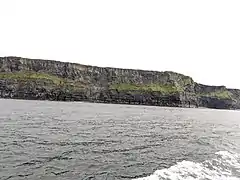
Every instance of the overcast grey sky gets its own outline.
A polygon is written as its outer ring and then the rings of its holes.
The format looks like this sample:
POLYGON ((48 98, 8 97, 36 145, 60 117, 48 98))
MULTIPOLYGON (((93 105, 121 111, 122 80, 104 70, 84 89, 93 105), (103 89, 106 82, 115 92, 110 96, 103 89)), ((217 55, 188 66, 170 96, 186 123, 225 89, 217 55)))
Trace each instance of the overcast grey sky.
POLYGON ((143 0, 23 0, 0 0, 0 5, 1 9, 0 14, 0 56, 19 56, 33 58, 41 58, 82 63, 93 65, 143 69, 164 71, 170 70, 192 76, 195 81, 207 84, 216 85, 225 85, 231 88, 240 88, 240 73, 238 63, 240 59, 240 0, 234 0, 143 0))

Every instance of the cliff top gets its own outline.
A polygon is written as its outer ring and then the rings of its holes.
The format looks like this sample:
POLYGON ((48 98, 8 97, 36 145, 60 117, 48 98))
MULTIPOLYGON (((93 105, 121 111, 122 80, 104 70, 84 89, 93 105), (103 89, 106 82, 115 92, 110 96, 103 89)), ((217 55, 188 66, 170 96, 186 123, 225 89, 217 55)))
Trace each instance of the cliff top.
MULTIPOLYGON (((6 56, 4 57, 0 57, 0 72, 5 72, 5 70, 1 67, 3 64, 3 60, 6 63, 10 66, 15 66, 19 63, 25 64, 27 66, 33 66, 32 63, 35 62, 37 66, 38 65, 45 64, 42 68, 52 68, 48 65, 51 64, 56 64, 62 66, 68 66, 73 67, 77 69, 97 69, 117 71, 127 71, 131 73, 132 72, 139 72, 141 75, 142 73, 146 74, 150 73, 155 74, 163 74, 172 76, 176 77, 180 77, 184 79, 191 79, 189 80, 195 83, 191 77, 183 74, 171 71, 158 71, 152 70, 132 69, 123 68, 109 67, 102 67, 89 65, 77 63, 59 61, 55 60, 43 59, 38 59, 26 58, 15 56, 6 56)), ((199 87, 204 87, 226 89, 226 86, 221 85, 217 86, 210 85, 206 85, 199 83, 197 83, 199 87)), ((240 90, 236 89, 230 89, 228 90, 236 91, 240 91, 240 90)), ((32 69, 35 71, 37 70, 37 67, 33 67, 36 69, 32 69)), ((17 71, 21 70, 19 69, 20 70, 15 70, 17 71)))
POLYGON ((191 77, 183 74, 171 71, 165 71, 147 70, 139 69, 125 68, 109 67, 105 67, 90 65, 77 63, 69 62, 60 61, 47 59, 41 59, 29 58, 25 58, 17 56, 6 56, 4 57, 0 57, 0 61, 7 60, 5 61, 9 61, 9 60, 13 62, 20 61, 31 61, 44 62, 62 64, 69 64, 75 66, 79 66, 91 68, 95 68, 108 69, 124 71, 136 71, 148 73, 165 73, 180 76, 182 76, 186 78, 190 78, 193 79, 191 77))

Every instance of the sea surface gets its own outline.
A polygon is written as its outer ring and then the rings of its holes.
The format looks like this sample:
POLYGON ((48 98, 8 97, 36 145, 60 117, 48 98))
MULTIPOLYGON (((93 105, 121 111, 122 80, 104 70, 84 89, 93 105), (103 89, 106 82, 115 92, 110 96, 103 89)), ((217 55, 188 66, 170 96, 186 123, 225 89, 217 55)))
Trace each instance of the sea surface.
POLYGON ((0 180, 113 180, 117 179, 124 180, 130 179, 147 180, 211 180, 231 180, 240 179, 240 111, 203 109, 173 108, 126 105, 118 105, 72 102, 29 101, 19 100, 6 100, 0 99, 0 180))

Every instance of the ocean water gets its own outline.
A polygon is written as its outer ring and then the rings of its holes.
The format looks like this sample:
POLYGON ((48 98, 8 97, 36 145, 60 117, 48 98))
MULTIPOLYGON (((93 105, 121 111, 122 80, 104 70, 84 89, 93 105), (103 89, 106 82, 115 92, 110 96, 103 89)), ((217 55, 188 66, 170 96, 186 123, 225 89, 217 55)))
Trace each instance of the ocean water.
POLYGON ((240 179, 240 111, 235 111, 204 109, 172 108, 143 106, 98 104, 74 102, 56 102, 40 101, 6 100, 0 99, 0 180, 87 180, 94 179, 113 180, 117 179, 124 180, 128 179, 149 180, 211 180, 240 179))

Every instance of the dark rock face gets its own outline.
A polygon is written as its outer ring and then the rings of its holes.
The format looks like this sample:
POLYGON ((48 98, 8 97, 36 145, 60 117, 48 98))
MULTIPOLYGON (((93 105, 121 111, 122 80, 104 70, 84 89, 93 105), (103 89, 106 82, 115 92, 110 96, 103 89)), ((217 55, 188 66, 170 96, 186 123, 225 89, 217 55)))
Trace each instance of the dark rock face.
POLYGON ((0 59, 0 98, 7 98, 32 99, 45 100, 68 101, 84 101, 114 103, 137 104, 184 107, 197 107, 199 106, 211 108, 228 109, 236 109, 240 107, 240 90, 232 90, 222 86, 208 86, 195 83, 192 78, 184 75, 173 72, 161 72, 111 68, 104 68, 71 63, 67 63, 47 60, 28 59, 17 57, 4 57, 0 59))

